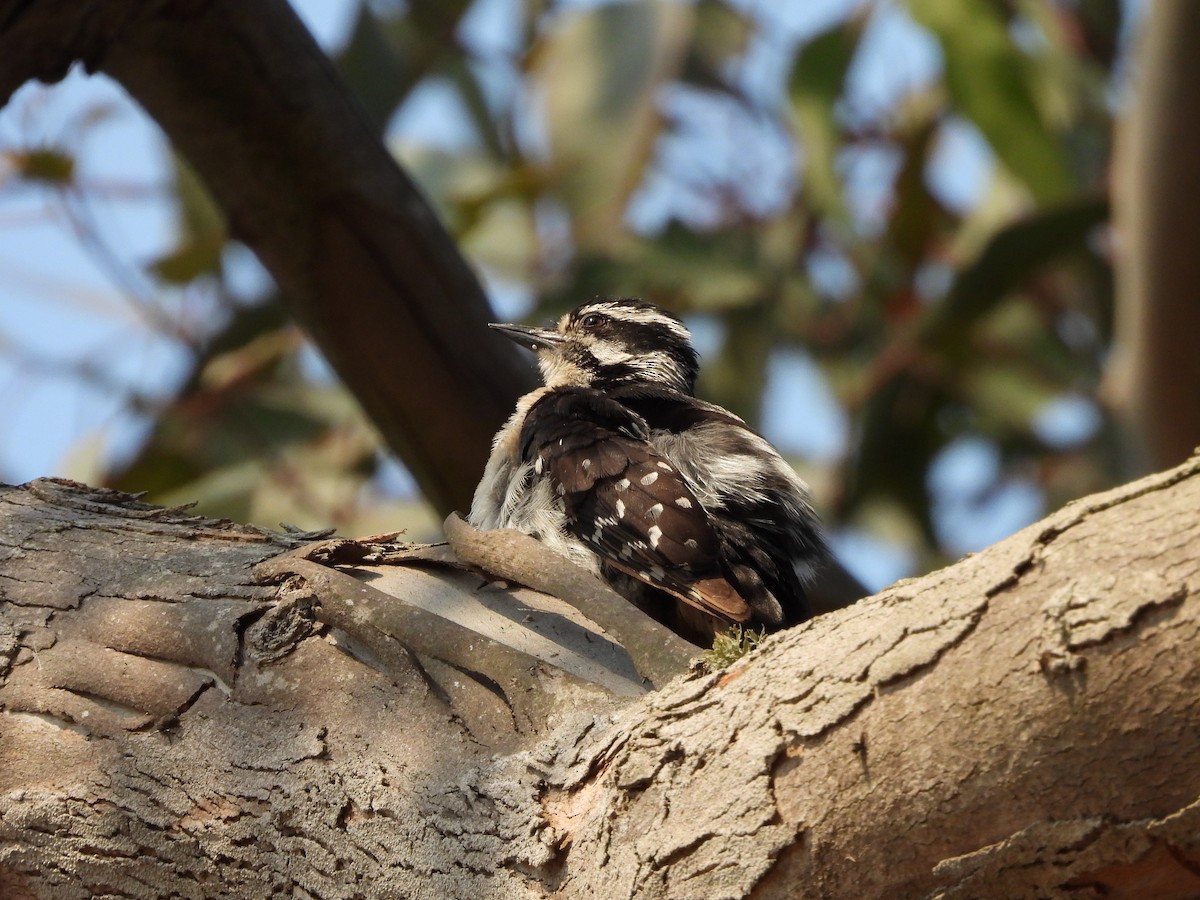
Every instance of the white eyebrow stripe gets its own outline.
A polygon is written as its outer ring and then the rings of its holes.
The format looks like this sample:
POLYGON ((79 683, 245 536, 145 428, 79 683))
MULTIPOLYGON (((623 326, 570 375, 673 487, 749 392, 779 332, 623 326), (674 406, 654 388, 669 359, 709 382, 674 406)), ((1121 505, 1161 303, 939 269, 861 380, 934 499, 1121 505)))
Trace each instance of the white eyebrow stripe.
POLYGON ((690 331, 680 322, 674 318, 664 313, 653 309, 633 307, 610 302, 593 304, 586 307, 587 312, 596 312, 608 315, 615 319, 640 324, 653 324, 663 326, 679 337, 690 343, 692 339, 690 331))

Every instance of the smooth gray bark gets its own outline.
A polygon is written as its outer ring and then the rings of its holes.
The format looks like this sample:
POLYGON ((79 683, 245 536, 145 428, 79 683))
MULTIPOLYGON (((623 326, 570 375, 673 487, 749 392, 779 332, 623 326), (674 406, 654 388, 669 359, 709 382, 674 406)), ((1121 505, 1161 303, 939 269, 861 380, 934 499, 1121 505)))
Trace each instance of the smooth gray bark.
POLYGON ((1107 377, 1107 395, 1126 421, 1143 469, 1172 466, 1187 458, 1200 443, 1200 356, 1195 349, 1200 327, 1200 221, 1196 210, 1200 203, 1200 119, 1192 113, 1200 102, 1200 58, 1195 49, 1200 30, 1200 6, 1190 0, 1158 0, 1147 6, 1143 33, 1133 68, 1133 87, 1117 131, 1118 151, 1114 167, 1115 236, 1117 288, 1115 364, 1107 377))

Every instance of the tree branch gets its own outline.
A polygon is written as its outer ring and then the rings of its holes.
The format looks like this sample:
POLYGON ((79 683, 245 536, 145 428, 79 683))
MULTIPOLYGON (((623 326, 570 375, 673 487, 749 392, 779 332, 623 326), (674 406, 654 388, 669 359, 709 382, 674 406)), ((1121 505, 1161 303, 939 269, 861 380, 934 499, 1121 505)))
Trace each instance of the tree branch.
POLYGON ((688 669, 693 659, 699 655, 699 649, 634 607, 605 583, 556 554, 546 552, 535 539, 511 529, 479 532, 453 513, 444 524, 450 547, 458 559, 493 575, 542 591, 565 601, 602 628, 629 652, 640 674, 657 688, 688 669))
POLYGON ((1118 227, 1117 256, 1116 354, 1105 387, 1130 427, 1130 436, 1142 455, 1141 470, 1178 464, 1200 444, 1200 356, 1195 351, 1195 337, 1200 331, 1200 303, 1193 287, 1200 282, 1200 258, 1195 251, 1200 235, 1195 209, 1200 193, 1200 170, 1195 163, 1200 147, 1200 121, 1184 112, 1200 103, 1200 63, 1191 38, 1200 31, 1200 6, 1188 0, 1163 0, 1148 6, 1133 75, 1134 87, 1118 129, 1118 151, 1114 168, 1115 219, 1118 227))
POLYGON ((250 246, 280 285, 284 300, 388 441, 410 467, 429 501, 443 513, 469 507, 470 489, 482 470, 492 438, 534 376, 512 347, 487 332, 488 305, 481 288, 427 202, 386 151, 364 113, 285 0, 0 0, 0 102, 31 77, 56 81, 77 59, 116 78, 157 122, 202 177, 227 216, 232 233, 250 246))
MULTIPOLYGON (((432 556, 425 571, 296 546, 296 539, 146 506, 124 495, 46 481, 0 493, 0 895, 85 897, 102 890, 140 897, 307 892, 315 896, 585 897, 687 897, 1042 896, 1081 890, 1116 896, 1195 896, 1200 880, 1200 465, 1200 458, 1178 469, 1078 502, 975 557, 774 636, 737 666, 711 675, 691 672, 641 700, 622 699, 540 662, 526 679, 511 677, 516 656, 484 644, 457 659, 485 679, 410 650, 405 599, 420 604, 434 579, 463 606, 515 603, 432 556), (510 703, 520 689, 539 696, 510 703)), ((544 615, 522 602, 520 616, 544 615)))

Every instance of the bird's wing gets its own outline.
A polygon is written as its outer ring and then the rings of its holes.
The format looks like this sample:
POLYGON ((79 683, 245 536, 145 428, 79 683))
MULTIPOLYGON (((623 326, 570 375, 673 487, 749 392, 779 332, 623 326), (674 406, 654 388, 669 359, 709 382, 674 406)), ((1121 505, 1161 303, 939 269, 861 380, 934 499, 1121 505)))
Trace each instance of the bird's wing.
POLYGON ((654 426, 658 436, 650 436, 655 444, 669 443, 671 456, 680 460, 685 478, 698 487, 722 546, 721 557, 723 570, 754 609, 755 619, 775 627, 803 620, 810 615, 805 585, 825 564, 828 552, 806 487, 775 449, 743 421, 725 409, 688 396, 650 385, 632 385, 609 393, 610 398, 654 426))
POLYGON ((625 408, 592 389, 572 388, 551 391, 529 410, 521 433, 523 456, 533 463, 535 476, 549 478, 564 501, 572 532, 611 566, 704 611, 732 623, 748 622, 752 608, 720 571, 720 541, 708 515, 677 468, 648 441, 645 422, 625 408))

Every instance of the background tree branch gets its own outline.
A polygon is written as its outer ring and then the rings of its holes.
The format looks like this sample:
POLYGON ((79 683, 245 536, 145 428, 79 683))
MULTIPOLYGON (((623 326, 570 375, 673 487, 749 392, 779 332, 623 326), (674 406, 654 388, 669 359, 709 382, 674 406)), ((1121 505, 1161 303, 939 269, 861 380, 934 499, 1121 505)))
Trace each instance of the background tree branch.
POLYGON ((428 204, 379 141, 376 130, 285 0, 138 2, 0 2, 0 102, 30 78, 59 79, 76 60, 112 75, 145 107, 204 180, 226 214, 232 233, 251 247, 281 287, 284 300, 390 444, 410 467, 427 499, 442 512, 467 508, 494 434, 510 412, 516 396, 532 385, 532 369, 485 328, 489 308, 478 282, 428 204))
POLYGON ((1129 425, 1128 434, 1145 469, 1172 466, 1188 456, 1200 442, 1200 404, 1195 403, 1200 380, 1200 356, 1195 351, 1195 335, 1200 333, 1200 260, 1195 251, 1199 237, 1196 197, 1200 196, 1200 171, 1194 163, 1200 150, 1200 121, 1182 111, 1194 109, 1200 101, 1200 63, 1192 40, 1200 31, 1200 7, 1185 0, 1162 0, 1148 14, 1129 113, 1120 126, 1115 180, 1118 267, 1117 364, 1110 374, 1107 387, 1129 425))
MULTIPOLYGON (((321 565, 329 579, 290 563, 303 539, 150 507, 122 494, 42 481, 0 494, 0 551, 5 555, 0 627, 0 887, 5 896, 87 897, 101 890, 133 897, 255 895, 302 890, 314 896, 584 897, 602 883, 611 897, 1039 896, 1074 888, 1116 896, 1193 896, 1200 862, 1200 459, 1181 468, 1078 502, 977 556, 776 636, 730 671, 688 674, 643 699, 624 697, 555 668, 552 653, 522 669, 502 646, 446 664, 415 630, 404 604, 437 592, 479 605, 481 584, 450 568, 397 568, 387 595, 321 565)), ((498 599, 523 618, 555 618, 517 596, 498 599)))

